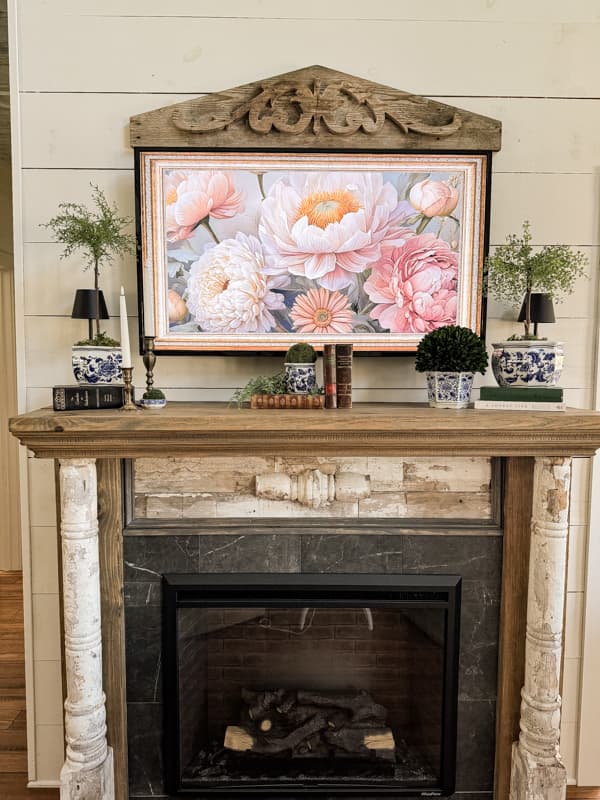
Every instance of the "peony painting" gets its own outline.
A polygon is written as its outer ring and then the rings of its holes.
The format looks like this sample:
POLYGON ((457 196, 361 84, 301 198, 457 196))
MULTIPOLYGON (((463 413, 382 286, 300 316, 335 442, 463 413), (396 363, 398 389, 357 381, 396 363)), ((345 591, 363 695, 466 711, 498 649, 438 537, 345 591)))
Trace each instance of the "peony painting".
POLYGON ((286 350, 292 342, 307 341, 318 347, 328 342, 351 342, 358 351, 414 351, 423 335, 445 324, 459 324, 479 332, 481 317, 481 267, 484 254, 486 155, 427 155, 140 152, 139 207, 144 335, 154 335, 157 352, 286 350))

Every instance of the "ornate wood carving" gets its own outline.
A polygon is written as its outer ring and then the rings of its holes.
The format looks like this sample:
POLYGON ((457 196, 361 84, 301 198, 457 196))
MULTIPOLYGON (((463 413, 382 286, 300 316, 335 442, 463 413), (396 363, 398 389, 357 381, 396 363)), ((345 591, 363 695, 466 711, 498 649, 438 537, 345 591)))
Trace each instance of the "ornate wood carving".
POLYGON ((367 150, 388 149, 450 151, 494 151, 500 149, 501 125, 498 121, 428 99, 320 66, 313 66, 135 116, 130 119, 131 144, 135 147, 188 148, 196 147, 301 149, 306 148, 341 148, 367 150))
POLYGON ((254 97, 229 111, 203 114, 201 107, 197 116, 190 112, 192 107, 174 109, 172 119, 175 126, 181 130, 199 133, 222 130, 245 118, 251 130, 261 134, 268 134, 274 129, 283 133, 298 135, 310 130, 315 136, 321 132, 321 122, 330 133, 345 136, 354 134, 360 131, 372 135, 380 132, 387 118, 397 126, 404 134, 417 133, 427 136, 440 137, 450 136, 460 129, 463 121, 458 113, 454 113, 445 124, 431 125, 413 118, 415 111, 409 107, 399 110, 386 109, 381 99, 375 96, 371 98, 367 92, 357 92, 348 81, 336 81, 322 86, 319 78, 305 83, 294 81, 263 85, 254 97))

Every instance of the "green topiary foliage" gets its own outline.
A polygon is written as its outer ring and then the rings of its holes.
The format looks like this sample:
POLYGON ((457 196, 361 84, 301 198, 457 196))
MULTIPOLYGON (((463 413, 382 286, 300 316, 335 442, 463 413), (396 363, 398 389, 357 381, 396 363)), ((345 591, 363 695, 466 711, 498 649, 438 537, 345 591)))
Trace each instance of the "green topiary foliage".
POLYGON ((285 363, 314 363, 317 358, 317 353, 311 345, 306 343, 298 343, 291 346, 288 350, 285 357, 285 363))
POLYGON ((488 363, 488 357, 483 340, 469 328, 449 325, 441 327, 425 335, 417 347, 415 369, 420 372, 432 371, 485 373, 488 363))
POLYGON ((76 342, 76 346, 101 347, 120 347, 120 342, 108 336, 105 332, 100 332, 91 339, 87 339, 76 342))
POLYGON ((143 399, 165 399, 165 396, 161 389, 154 388, 145 391, 143 395, 143 399))

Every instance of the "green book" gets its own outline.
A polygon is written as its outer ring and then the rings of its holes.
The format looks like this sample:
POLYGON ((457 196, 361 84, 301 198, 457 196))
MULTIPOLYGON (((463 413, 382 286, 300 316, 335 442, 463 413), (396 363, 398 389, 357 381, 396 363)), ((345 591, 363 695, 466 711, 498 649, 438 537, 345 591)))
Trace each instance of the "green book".
POLYGON ((563 401, 563 389, 560 387, 541 387, 537 386, 529 387, 509 387, 485 386, 480 388, 480 400, 493 401, 545 402, 554 403, 563 401))

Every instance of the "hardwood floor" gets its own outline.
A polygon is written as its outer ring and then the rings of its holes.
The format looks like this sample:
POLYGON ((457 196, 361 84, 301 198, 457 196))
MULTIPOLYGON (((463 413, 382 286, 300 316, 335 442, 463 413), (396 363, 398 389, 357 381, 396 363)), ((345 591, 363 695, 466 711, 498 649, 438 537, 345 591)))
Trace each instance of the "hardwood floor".
MULTIPOLYGON (((0 571, 0 800, 58 800, 60 791, 53 789, 27 789, 26 725, 25 716, 25 683, 23 631, 22 582, 21 573, 0 571)), ((600 788, 568 787, 567 800, 600 800, 600 788)))
POLYGON ((0 798, 6 800, 58 800, 59 790, 42 789, 36 790, 27 790, 27 767, 25 701, 25 684, 23 626, 22 580, 21 572, 0 572, 0 798))

